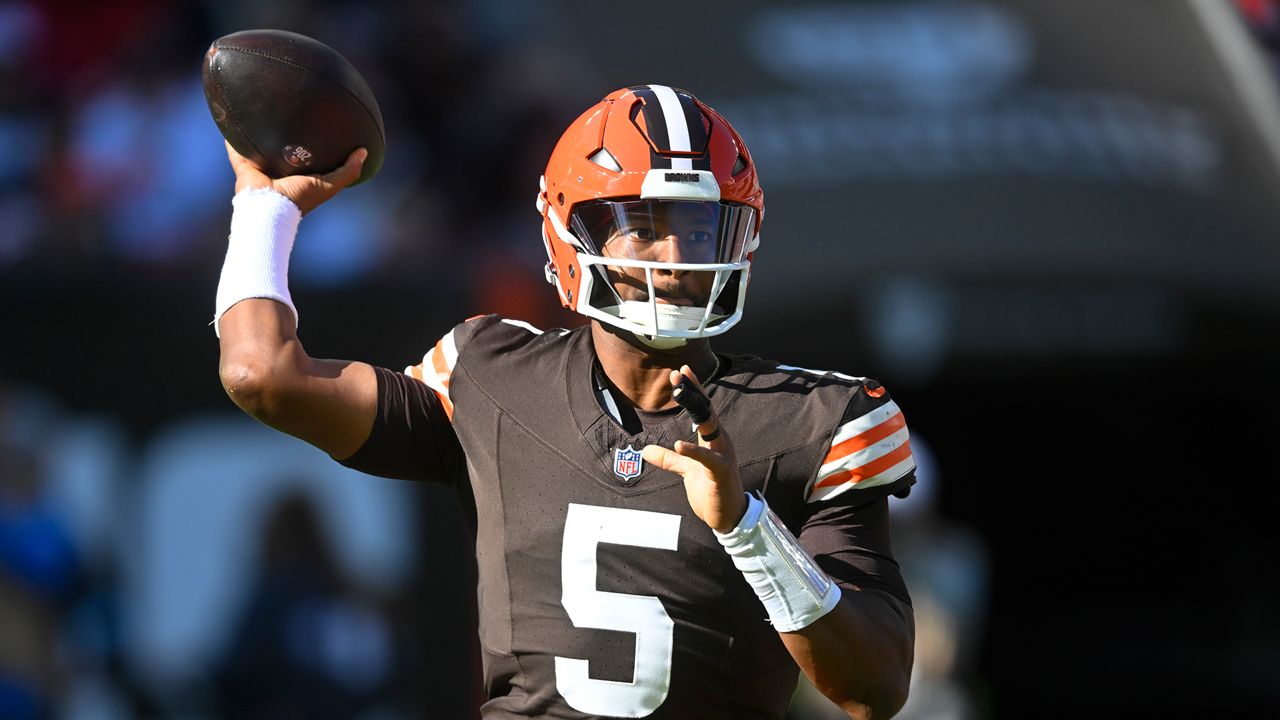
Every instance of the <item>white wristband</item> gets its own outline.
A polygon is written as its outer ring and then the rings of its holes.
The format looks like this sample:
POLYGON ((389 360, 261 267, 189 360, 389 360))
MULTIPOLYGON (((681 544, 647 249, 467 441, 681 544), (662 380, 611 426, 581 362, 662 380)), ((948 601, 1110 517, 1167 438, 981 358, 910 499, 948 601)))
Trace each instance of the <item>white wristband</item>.
POLYGON ((290 296, 287 280, 288 261, 301 218, 301 212, 293 202, 268 187, 240 191, 233 197, 233 211, 227 253, 217 290, 214 321, 215 333, 220 335, 218 323, 222 315, 231 307, 242 300, 252 298, 269 298, 285 304, 294 315, 296 328, 298 315, 290 296))
POLYGON ((840 588, 823 572, 763 500, 747 494, 748 507, 742 519, 735 528, 726 533, 713 531, 764 605, 774 629, 780 632, 794 631, 808 626, 836 607, 841 596, 840 588))

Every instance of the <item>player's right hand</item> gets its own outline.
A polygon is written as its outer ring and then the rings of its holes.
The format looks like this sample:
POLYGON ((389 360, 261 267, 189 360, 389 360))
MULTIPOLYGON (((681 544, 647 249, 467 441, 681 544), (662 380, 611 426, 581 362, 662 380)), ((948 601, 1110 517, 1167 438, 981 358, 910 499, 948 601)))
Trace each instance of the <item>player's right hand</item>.
MULTIPOLYGON (((738 473, 736 455, 728 433, 724 431, 714 410, 708 406, 706 419, 696 427, 698 444, 677 440, 672 448, 648 444, 641 450, 644 460, 656 466, 682 476, 688 500, 694 513, 715 531, 728 532, 739 523, 747 508, 746 496, 738 473)), ((679 371, 671 370, 670 381, 673 389, 680 385, 682 378, 687 378, 692 385, 692 392, 706 394, 689 365, 683 365, 679 371)))
POLYGON ((238 193, 245 189, 270 188, 283 195, 294 203, 303 215, 331 198, 360 177, 362 165, 368 154, 364 147, 353 151, 342 166, 332 172, 321 175, 296 175, 272 179, 251 161, 238 153, 229 143, 224 141, 230 162, 236 177, 235 192, 238 193))

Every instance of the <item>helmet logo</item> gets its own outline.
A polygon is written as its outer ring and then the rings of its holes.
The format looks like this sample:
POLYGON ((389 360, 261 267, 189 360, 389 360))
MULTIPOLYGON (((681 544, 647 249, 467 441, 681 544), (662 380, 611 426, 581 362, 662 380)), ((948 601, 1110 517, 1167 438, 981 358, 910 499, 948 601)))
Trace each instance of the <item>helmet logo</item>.
POLYGON ((664 179, 668 182, 678 182, 699 183, 700 176, 697 173, 685 172, 665 172, 664 179))

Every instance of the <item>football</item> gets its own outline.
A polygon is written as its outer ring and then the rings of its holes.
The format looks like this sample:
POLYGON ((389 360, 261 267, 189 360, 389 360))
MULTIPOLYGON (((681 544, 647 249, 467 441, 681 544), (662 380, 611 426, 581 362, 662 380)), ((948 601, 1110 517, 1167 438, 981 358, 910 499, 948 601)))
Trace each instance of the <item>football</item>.
POLYGON ((282 30, 259 29, 236 32, 215 40, 206 53, 202 71, 203 87, 211 114, 221 133, 235 150, 274 177, 301 174, 322 174, 339 168, 353 150, 364 146, 369 153, 356 184, 369 180, 380 170, 385 154, 385 132, 382 117, 373 92, 356 68, 334 49, 310 37, 282 30))

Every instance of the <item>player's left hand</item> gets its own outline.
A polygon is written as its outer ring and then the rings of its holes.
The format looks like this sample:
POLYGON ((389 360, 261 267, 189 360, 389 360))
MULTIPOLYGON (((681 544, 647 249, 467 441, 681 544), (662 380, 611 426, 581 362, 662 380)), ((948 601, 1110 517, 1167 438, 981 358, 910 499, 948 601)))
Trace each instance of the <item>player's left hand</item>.
MULTIPOLYGON (((657 445, 646 445, 642 451, 643 460, 682 476, 688 499, 695 514, 716 531, 726 532, 734 528, 745 513, 747 504, 737 467, 736 455, 731 441, 713 409, 708 419, 697 427, 698 443, 677 441, 672 449, 657 445)), ((700 393, 703 389, 690 367, 685 365, 678 371, 671 371, 670 380, 673 388, 680 382, 682 375, 690 380, 700 393)))

